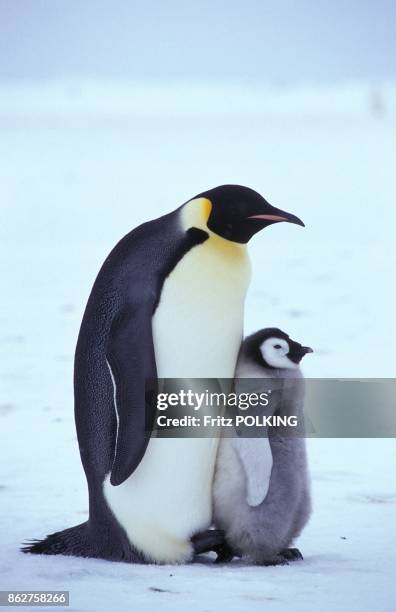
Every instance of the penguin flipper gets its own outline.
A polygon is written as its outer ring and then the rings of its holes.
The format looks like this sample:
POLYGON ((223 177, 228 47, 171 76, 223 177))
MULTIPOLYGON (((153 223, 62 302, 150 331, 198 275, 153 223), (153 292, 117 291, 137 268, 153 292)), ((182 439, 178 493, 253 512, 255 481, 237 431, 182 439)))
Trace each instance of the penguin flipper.
POLYGON ((245 473, 247 494, 247 503, 252 507, 260 505, 264 500, 268 492, 273 462, 271 447, 268 437, 264 436, 260 438, 242 437, 237 437, 232 439, 232 443, 235 451, 239 457, 245 473))
POLYGON ((110 479, 111 485, 118 485, 125 481, 133 472, 139 464, 143 457, 149 440, 153 423, 154 413, 146 403, 146 381, 150 379, 154 383, 157 378, 151 319, 153 309, 151 304, 141 299, 139 303, 129 304, 117 315, 111 326, 106 355, 107 361, 112 377, 114 389, 114 398, 118 424, 114 456, 110 479))

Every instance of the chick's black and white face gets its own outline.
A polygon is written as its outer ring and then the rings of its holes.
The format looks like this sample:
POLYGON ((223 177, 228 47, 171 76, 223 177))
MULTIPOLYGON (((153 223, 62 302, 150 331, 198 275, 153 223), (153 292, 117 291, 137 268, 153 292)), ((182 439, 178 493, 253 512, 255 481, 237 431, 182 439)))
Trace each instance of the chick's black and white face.
POLYGON ((245 339, 242 346, 244 358, 252 362, 265 368, 288 369, 297 369, 303 357, 308 353, 314 352, 309 346, 305 346, 291 339, 290 336, 280 329, 275 328, 264 328, 252 334, 245 339))
POLYGON ((272 368, 294 369, 298 368, 303 357, 308 353, 314 352, 310 347, 301 345, 282 332, 278 335, 270 335, 263 338, 259 348, 263 362, 268 366, 272 368))
POLYGON ((289 356, 290 350, 289 342, 284 339, 275 337, 268 338, 261 344, 260 349, 264 362, 274 368, 278 368, 295 369, 299 367, 299 363, 291 360, 289 356))

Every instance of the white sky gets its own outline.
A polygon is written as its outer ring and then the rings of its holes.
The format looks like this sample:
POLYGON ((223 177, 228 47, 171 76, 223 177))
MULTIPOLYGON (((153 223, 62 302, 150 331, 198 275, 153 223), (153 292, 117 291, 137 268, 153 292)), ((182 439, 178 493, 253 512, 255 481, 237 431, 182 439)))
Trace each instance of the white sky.
POLYGON ((389 0, 118 0, 0 0, 0 78, 41 78, 61 76, 108 76, 170 78, 183 77, 283 82, 308 81, 330 81, 352 78, 379 79, 396 76, 396 1, 389 0))

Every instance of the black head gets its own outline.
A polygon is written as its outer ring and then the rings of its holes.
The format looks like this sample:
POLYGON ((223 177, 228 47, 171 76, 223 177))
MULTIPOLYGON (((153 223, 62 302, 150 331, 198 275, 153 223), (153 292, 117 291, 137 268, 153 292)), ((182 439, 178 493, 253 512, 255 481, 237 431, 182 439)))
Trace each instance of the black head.
POLYGON ((212 206, 207 223, 208 228, 220 236, 231 241, 241 243, 247 243, 254 234, 267 226, 283 221, 304 226, 303 222, 296 216, 276 208, 270 204, 257 192, 247 187, 236 185, 223 185, 198 194, 196 198, 205 198, 209 200, 212 206))
POLYGON ((304 356, 308 353, 313 352, 312 348, 303 345, 293 340, 284 332, 277 328, 264 328, 247 337, 242 344, 242 351, 245 357, 266 368, 290 368, 297 367, 304 356))

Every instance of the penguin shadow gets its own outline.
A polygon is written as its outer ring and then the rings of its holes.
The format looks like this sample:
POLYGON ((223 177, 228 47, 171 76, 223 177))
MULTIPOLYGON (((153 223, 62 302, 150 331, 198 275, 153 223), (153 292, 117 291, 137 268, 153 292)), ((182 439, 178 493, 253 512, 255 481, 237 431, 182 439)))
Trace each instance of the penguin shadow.
POLYGON ((199 565, 212 566, 216 560, 217 555, 213 552, 209 552, 211 553, 204 553, 195 555, 191 561, 192 566, 193 565, 199 565))
POLYGON ((241 567, 254 566, 254 565, 238 557, 235 557, 231 560, 226 561, 222 562, 217 562, 218 554, 213 552, 208 553, 204 553, 195 555, 191 562, 191 565, 202 565, 207 567, 223 569, 227 567, 231 569, 241 567))
POLYGON ((292 548, 285 552, 285 557, 282 562, 257 564, 252 561, 237 556, 222 559, 221 555, 213 552, 196 555, 190 563, 194 565, 202 565, 209 566, 221 569, 228 568, 232 569, 243 568, 261 568, 266 569, 291 565, 295 566, 301 564, 297 562, 305 560, 299 550, 295 548, 292 548))

